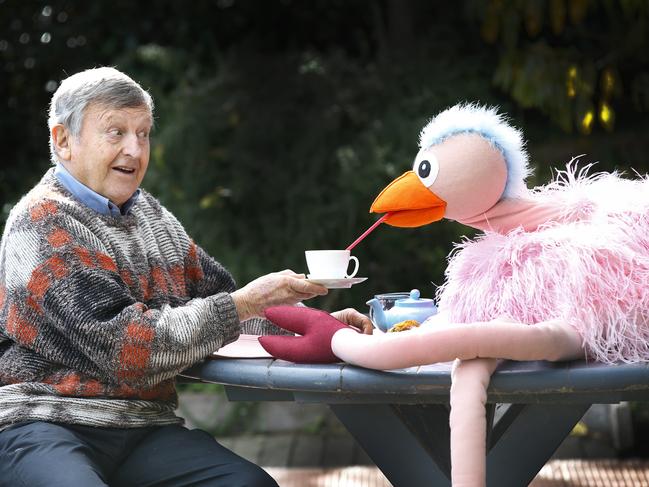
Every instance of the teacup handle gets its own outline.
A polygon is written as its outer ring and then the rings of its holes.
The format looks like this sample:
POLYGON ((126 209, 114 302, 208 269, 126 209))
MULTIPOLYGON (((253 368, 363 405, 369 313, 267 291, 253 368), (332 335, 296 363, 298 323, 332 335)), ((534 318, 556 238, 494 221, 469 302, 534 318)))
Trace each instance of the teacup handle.
MULTIPOLYGON (((355 276, 359 268, 359 263, 358 259, 354 256, 350 256, 350 261, 352 261, 352 259, 355 263, 355 267, 352 273, 345 276, 345 278, 351 278, 355 276)), ((349 266, 349 261, 348 264, 349 266)))

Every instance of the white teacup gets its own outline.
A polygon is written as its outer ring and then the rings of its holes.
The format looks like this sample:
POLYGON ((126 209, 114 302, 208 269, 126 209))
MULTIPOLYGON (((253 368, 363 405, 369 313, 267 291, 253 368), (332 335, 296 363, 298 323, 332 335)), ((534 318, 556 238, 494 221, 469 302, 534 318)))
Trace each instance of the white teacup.
POLYGON ((350 250, 306 250, 305 255, 309 272, 309 278, 330 279, 335 279, 350 278, 356 275, 359 268, 359 262, 357 258, 350 255, 350 250), (355 262, 354 270, 349 274, 346 273, 351 259, 355 262))

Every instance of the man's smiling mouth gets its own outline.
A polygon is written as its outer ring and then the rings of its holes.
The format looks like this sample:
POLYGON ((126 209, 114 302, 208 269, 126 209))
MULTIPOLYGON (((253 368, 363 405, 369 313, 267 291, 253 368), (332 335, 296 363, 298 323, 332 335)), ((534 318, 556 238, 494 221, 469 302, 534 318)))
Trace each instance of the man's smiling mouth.
POLYGON ((113 169, 124 174, 131 174, 135 173, 135 169, 134 168, 120 167, 113 167, 113 169))

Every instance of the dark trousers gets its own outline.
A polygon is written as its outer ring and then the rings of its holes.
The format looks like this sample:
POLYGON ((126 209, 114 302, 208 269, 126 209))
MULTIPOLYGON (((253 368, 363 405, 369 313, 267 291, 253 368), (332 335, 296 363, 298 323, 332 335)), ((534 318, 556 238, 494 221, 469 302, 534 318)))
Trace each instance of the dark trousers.
POLYGON ((44 422, 31 422, 16 425, 0 432, 0 487, 93 487, 100 486, 123 487, 170 486, 277 487, 275 481, 260 468, 219 444, 210 434, 200 430, 189 430, 179 425, 130 429, 106 428, 56 424, 44 422))

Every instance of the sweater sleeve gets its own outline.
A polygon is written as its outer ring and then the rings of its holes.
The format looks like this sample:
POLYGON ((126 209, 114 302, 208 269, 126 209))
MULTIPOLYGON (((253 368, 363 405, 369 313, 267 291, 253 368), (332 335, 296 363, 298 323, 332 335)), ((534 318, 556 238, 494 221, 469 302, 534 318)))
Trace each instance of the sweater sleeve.
POLYGON ((235 291, 236 287, 234 280, 227 270, 204 250, 199 245, 193 244, 194 248, 190 250, 190 254, 194 254, 198 267, 202 270, 201 277, 196 283, 193 293, 194 297, 206 297, 226 290, 229 292, 235 291), (224 288, 223 277, 224 273, 228 275, 228 283, 224 288))
MULTIPOLYGON (((204 276, 197 284, 196 292, 198 296, 209 296, 217 292, 223 287, 220 280, 216 278, 225 271, 222 265, 214 259, 200 247, 196 245, 196 255, 201 268, 205 269, 204 276)), ((265 318, 251 318, 241 323, 241 333, 260 335, 292 335, 292 333, 284 330, 265 318)), ((234 281, 232 283, 232 290, 234 290, 235 286, 234 281)))
MULTIPOLYGON (((228 292, 221 292, 208 296, 191 299, 176 306, 165 304, 152 308, 137 298, 122 277, 115 262, 92 234, 79 229, 68 219, 57 219, 56 225, 26 225, 6 232, 3 244, 2 264, 7 291, 3 300, 0 324, 4 324, 4 334, 20 345, 36 352, 49 360, 66 366, 110 384, 124 383, 134 387, 149 387, 173 376, 238 336, 240 325, 235 306, 228 292)), ((210 275, 202 270, 200 265, 189 270, 190 275, 198 273, 210 275)))
POLYGON ((245 321, 241 323, 242 333, 257 335, 294 335, 292 332, 284 330, 265 318, 256 317, 245 321))
MULTIPOLYGON (((232 275, 225 269, 226 268, 207 253, 202 247, 190 240, 190 246, 185 256, 185 266, 189 268, 194 274, 190 288, 188 289, 190 296, 204 298, 222 292, 231 292, 236 289, 236 285, 232 275)), ((148 201, 156 210, 160 212, 160 218, 169 222, 171 226, 175 228, 177 233, 184 237, 189 238, 181 222, 169 211, 147 193, 149 197, 148 201)))

